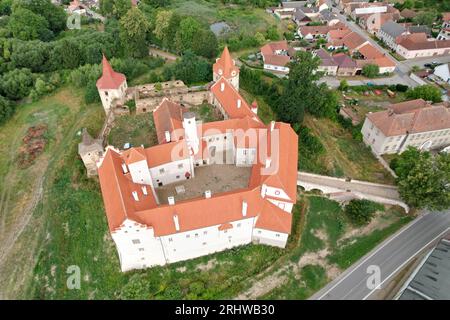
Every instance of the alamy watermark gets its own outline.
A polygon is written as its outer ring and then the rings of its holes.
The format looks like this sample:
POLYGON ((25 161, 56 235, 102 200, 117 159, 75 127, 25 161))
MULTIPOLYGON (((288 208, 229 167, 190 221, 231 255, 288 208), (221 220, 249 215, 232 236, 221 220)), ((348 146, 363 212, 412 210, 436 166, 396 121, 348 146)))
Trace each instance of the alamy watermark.
POLYGON ((79 266, 75 265, 71 265, 67 268, 66 272, 69 276, 67 278, 66 284, 68 289, 71 290, 80 290, 81 286, 81 271, 79 266))

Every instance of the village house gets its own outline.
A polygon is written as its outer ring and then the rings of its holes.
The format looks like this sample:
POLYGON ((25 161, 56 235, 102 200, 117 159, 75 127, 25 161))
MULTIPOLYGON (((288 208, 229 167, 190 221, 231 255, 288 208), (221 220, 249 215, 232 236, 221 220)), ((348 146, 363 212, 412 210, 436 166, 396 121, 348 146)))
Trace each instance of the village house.
POLYGON ((338 64, 333 58, 330 53, 329 53, 325 50, 321 48, 315 52, 315 55, 320 58, 321 63, 320 64, 318 68, 318 72, 323 72, 324 75, 329 76, 336 76, 337 74, 339 65, 338 64))
POLYGON ((396 65, 392 60, 369 43, 367 43, 362 47, 357 50, 362 59, 356 61, 358 65, 361 69, 365 66, 363 65, 371 64, 378 65, 380 74, 391 73, 395 71, 396 65))
MULTIPOLYGON (((237 90, 239 71, 228 53, 224 51, 213 67, 215 80, 210 92, 213 103, 224 115, 225 120, 202 124, 188 108, 165 98, 153 113, 159 144, 150 148, 136 147, 121 151, 109 145, 97 164, 100 183, 109 230, 116 246, 122 272, 146 268, 194 258, 253 242, 285 248, 291 230, 293 206, 296 202, 297 184, 298 137, 289 124, 273 121, 267 125, 258 118, 256 103, 249 106, 237 90)), ((112 96, 111 89, 123 94, 117 98, 123 99, 125 94, 122 90, 126 80, 116 74, 109 65, 104 65, 104 72, 99 90, 104 98, 112 96)))
POLYGON ((393 21, 388 21, 381 26, 381 28, 377 34, 377 37, 381 40, 390 48, 395 51, 397 49, 398 43, 399 40, 401 36, 408 34, 407 30, 404 26, 393 21))
POLYGON ((272 72, 284 74, 289 74, 289 69, 288 65, 290 61, 290 57, 288 53, 289 48, 286 40, 283 41, 273 42, 267 44, 262 47, 260 51, 262 56, 265 70, 272 72))
POLYGON ((443 81, 447 83, 450 83, 450 66, 447 62, 447 64, 443 64, 435 67, 434 71, 434 75, 436 76, 443 81))
POLYGON ((330 30, 327 35, 327 40, 328 42, 326 46, 330 50, 336 50, 341 49, 348 50, 351 55, 360 48, 369 43, 368 41, 357 33, 352 31, 348 29, 339 29, 337 30, 330 30))
POLYGON ((443 14, 442 12, 443 20, 442 18, 443 21, 441 29, 436 39, 439 40, 450 40, 450 12, 444 12, 443 14))
POLYGON ((428 57, 442 55, 446 55, 450 54, 450 40, 428 40, 426 33, 414 33, 399 38, 397 47, 396 52, 406 59, 410 59, 422 57, 428 57))
POLYGON ((387 110, 367 114, 365 121, 361 130, 365 144, 371 147, 374 153, 379 154, 387 154, 400 153, 406 150, 407 147, 412 146, 423 150, 427 150, 441 148, 450 145, 450 109, 443 105, 432 105, 421 99, 392 104, 387 110))

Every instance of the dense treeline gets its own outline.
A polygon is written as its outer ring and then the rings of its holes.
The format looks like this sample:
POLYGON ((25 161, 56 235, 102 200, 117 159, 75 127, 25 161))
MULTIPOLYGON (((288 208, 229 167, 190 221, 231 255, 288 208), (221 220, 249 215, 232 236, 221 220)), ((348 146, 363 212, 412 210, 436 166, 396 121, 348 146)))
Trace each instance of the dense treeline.
POLYGON ((87 25, 88 21, 82 20, 82 28, 78 30, 66 30, 67 15, 62 6, 56 6, 49 0, 0 0, 0 90, 0 122, 4 121, 12 115, 19 102, 25 98, 36 99, 51 92, 60 85, 67 82, 85 89, 85 102, 100 101, 95 85, 100 73, 100 64, 103 53, 112 60, 113 67, 127 76, 131 80, 154 68, 162 67, 164 60, 148 58, 148 47, 152 43, 182 55, 181 59, 175 64, 164 68, 162 74, 152 74, 154 80, 168 80, 176 77, 188 83, 208 82, 211 78, 211 59, 218 54, 218 41, 208 27, 191 17, 181 17, 166 9, 169 2, 165 0, 142 0, 138 7, 131 7, 131 0, 100 0, 100 13, 107 17, 103 30, 87 25))

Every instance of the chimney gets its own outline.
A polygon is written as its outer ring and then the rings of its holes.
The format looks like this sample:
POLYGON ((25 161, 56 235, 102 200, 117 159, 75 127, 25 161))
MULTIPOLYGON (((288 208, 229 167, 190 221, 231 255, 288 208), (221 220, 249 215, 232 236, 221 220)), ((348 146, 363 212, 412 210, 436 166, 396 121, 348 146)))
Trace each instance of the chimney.
POLYGON ((266 159, 265 162, 265 167, 266 169, 270 167, 271 163, 271 159, 266 159))
POLYGON ((169 206, 170 205, 174 205, 175 203, 175 198, 173 196, 169 196, 168 199, 169 206))
POLYGON ((270 126, 270 131, 272 132, 274 129, 275 125, 275 121, 271 121, 270 126))
POLYGON ((133 190, 132 195, 135 201, 139 201, 138 195, 136 191, 134 191, 133 190))
POLYGON ((241 106, 241 99, 238 99, 237 102, 237 108, 240 108, 241 106))
POLYGON ((122 169, 124 174, 128 173, 128 169, 125 163, 122 163, 122 169))
POLYGON ((170 142, 171 140, 171 135, 169 131, 165 131, 165 136, 166 142, 170 142))
POLYGON ((173 219, 176 231, 180 231, 179 219, 177 215, 175 213, 173 216, 173 219))
POLYGON ((223 92, 225 88, 225 84, 222 82, 220 86, 220 91, 223 92))
POLYGON ((205 198, 209 199, 210 197, 211 199, 211 190, 206 190, 204 194, 205 194, 205 198))
POLYGON ((247 214, 248 205, 246 201, 244 200, 242 203, 242 215, 245 217, 247 214))
POLYGON ((149 194, 147 193, 147 189, 146 186, 142 186, 141 188, 144 195, 145 195, 149 194))

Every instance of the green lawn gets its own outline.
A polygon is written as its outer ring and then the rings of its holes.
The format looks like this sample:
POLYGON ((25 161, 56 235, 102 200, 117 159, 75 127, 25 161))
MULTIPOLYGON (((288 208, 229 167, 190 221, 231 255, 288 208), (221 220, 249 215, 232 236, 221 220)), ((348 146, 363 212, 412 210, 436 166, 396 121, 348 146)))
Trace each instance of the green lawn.
POLYGON ((108 143, 118 148, 123 148, 124 144, 127 142, 134 146, 138 146, 143 145, 147 147, 157 144, 157 140, 153 117, 153 112, 138 115, 134 114, 116 117, 113 127, 108 137, 108 143))
POLYGON ((319 196, 309 196, 304 198, 309 204, 305 224, 298 245, 282 259, 278 261, 279 267, 285 266, 290 263, 290 267, 285 271, 286 279, 283 284, 261 297, 265 299, 306 299, 326 285, 331 280, 326 269, 342 271, 349 267, 390 235, 412 220, 412 218, 400 212, 398 208, 387 208, 376 220, 378 227, 369 233, 358 236, 343 238, 349 230, 353 230, 349 222, 344 215, 342 210, 338 203, 319 196), (303 262, 302 267, 296 267, 306 255, 312 256, 303 262), (328 253, 325 257, 313 256, 324 250, 328 253), (320 239, 317 233, 320 231, 322 235, 320 239))

